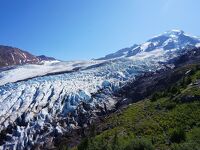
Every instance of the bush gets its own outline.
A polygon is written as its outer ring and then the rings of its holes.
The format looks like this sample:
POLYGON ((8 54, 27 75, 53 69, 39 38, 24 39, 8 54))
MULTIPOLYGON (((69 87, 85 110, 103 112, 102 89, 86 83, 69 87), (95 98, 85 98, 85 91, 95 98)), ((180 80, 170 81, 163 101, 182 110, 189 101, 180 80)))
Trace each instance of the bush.
POLYGON ((152 143, 144 139, 136 139, 132 141, 125 149, 126 150, 154 150, 152 143))
POLYGON ((118 142, 119 138, 118 140, 118 134, 116 130, 112 141, 112 150, 118 150, 119 144, 119 140, 118 142))
POLYGON ((173 144, 171 147, 172 150, 199 150, 199 145, 198 145, 194 143, 185 143, 181 144, 173 144))
POLYGON ((168 110, 171 110, 176 107, 176 103, 172 102, 169 102, 165 104, 165 108, 168 110))
POLYGON ((155 92, 152 96, 150 100, 152 102, 157 101, 155 100, 159 99, 163 97, 162 93, 158 92, 155 92))
POLYGON ((189 85, 192 81, 192 78, 190 77, 186 77, 182 79, 180 83, 180 85, 182 88, 186 88, 188 84, 189 85))
POLYGON ((175 85, 173 86, 167 91, 173 94, 179 94, 181 92, 180 89, 181 88, 180 85, 175 85))
POLYGON ((194 141, 195 141, 199 142, 200 140, 200 128, 194 128, 191 132, 191 137, 190 138, 194 141))
POLYGON ((171 132, 170 137, 170 141, 173 143, 179 143, 183 141, 185 141, 186 137, 185 131, 182 129, 175 129, 171 132))
POLYGON ((66 145, 60 145, 59 148, 59 150, 69 150, 68 146, 66 145))
POLYGON ((89 146, 89 140, 90 139, 87 138, 83 139, 81 143, 78 145, 77 149, 80 150, 87 150, 89 146))
POLYGON ((185 84, 187 85, 191 83, 192 81, 191 77, 186 77, 185 80, 185 84))

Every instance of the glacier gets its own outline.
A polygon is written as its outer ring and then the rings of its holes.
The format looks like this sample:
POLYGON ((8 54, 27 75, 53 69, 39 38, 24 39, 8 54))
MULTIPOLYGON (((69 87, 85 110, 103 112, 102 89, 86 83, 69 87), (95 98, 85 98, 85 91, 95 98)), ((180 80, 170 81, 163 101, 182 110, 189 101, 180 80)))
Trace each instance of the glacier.
POLYGON ((173 68, 174 64, 168 62, 185 53, 188 47, 194 46, 200 44, 200 40, 193 37, 189 38, 188 36, 183 40, 183 32, 175 31, 170 31, 172 32, 154 38, 136 47, 140 49, 136 54, 130 55, 134 49, 122 54, 127 56, 125 56, 109 59, 94 60, 88 61, 58 62, 49 62, 39 65, 28 65, 18 66, 14 68, 0 72, 0 132, 6 131, 6 138, 0 148, 3 149, 30 149, 33 145, 38 143, 43 144, 48 140, 52 141, 54 136, 62 134, 72 129, 76 129, 87 123, 83 120, 81 121, 79 114, 88 114, 90 110, 95 111, 100 111, 96 108, 105 106, 109 109, 113 107, 116 101, 111 94, 122 87, 127 83, 133 80, 136 76, 141 75, 146 72, 154 72, 161 69, 169 68, 173 68), (83 106, 83 104, 88 104, 91 109, 87 110, 87 106, 83 106))

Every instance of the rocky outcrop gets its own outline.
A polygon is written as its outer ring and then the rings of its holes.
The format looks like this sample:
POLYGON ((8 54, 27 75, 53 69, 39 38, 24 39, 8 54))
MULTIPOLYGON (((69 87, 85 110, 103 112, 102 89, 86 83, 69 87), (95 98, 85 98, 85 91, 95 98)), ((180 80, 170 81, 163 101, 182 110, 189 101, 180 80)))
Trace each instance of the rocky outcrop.
POLYGON ((52 57, 48 57, 44 55, 41 55, 36 57, 41 61, 49 61, 56 60, 56 59, 52 57))
POLYGON ((47 60, 55 60, 55 59, 51 57, 47 57, 43 55, 39 56, 35 56, 28 52, 20 49, 19 48, 15 48, 13 47, 0 45, 0 67, 11 66, 15 65, 32 64, 36 64, 44 60, 46 61, 47 60))

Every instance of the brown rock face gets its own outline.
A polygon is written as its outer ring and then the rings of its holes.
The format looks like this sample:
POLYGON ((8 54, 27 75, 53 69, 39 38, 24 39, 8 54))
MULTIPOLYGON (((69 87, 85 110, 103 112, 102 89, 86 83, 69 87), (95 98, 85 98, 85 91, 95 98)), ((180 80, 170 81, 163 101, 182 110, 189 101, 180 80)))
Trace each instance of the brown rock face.
POLYGON ((0 45, 0 67, 10 66, 14 65, 31 64, 36 64, 43 60, 55 60, 54 58, 43 56, 45 55, 39 56, 35 56, 31 54, 30 53, 17 48, 15 48, 13 47, 0 45))

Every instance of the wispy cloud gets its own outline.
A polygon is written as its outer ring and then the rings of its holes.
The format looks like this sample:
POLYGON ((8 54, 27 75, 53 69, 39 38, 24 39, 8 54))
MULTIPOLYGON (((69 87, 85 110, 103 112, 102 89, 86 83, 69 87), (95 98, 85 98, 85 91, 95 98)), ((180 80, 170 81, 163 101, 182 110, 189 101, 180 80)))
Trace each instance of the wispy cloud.
POLYGON ((166 14, 170 9, 170 7, 172 7, 174 0, 164 0, 163 4, 164 2, 162 9, 163 14, 166 14))

